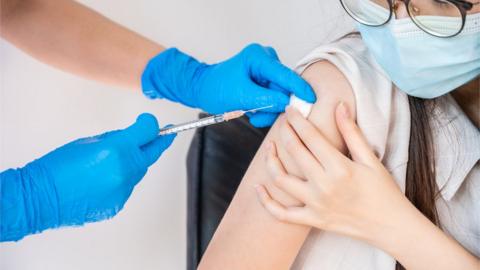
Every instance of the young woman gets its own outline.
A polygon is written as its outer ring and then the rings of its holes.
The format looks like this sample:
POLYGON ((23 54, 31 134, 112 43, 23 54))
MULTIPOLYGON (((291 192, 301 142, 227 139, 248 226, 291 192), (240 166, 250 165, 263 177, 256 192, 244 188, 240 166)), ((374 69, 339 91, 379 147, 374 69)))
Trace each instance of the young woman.
POLYGON ((343 269, 478 269, 480 252, 480 167, 479 96, 480 52, 480 4, 461 1, 411 1, 395 2, 343 0, 342 4, 349 14, 362 24, 359 29, 369 50, 363 46, 358 37, 347 37, 335 44, 318 48, 302 61, 299 70, 316 91, 318 100, 306 121, 295 109, 279 118, 254 159, 200 264, 199 269, 343 269), (254 187, 267 211, 256 201, 254 187), (437 98, 430 101, 413 97, 437 98), (390 78, 403 92, 392 86, 390 78))

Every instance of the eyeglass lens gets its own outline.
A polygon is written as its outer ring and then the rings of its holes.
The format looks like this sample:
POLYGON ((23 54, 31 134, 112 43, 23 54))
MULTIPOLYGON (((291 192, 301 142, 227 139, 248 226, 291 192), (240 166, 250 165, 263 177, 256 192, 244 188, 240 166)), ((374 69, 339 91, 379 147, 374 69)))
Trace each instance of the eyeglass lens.
MULTIPOLYGON (((444 0, 410 0, 407 7, 410 16, 416 25, 428 33, 436 36, 445 37, 452 36, 456 34, 461 30, 463 23, 462 11, 454 3, 444 0)), ((341 0, 342 4, 347 12, 356 20, 361 23, 372 26, 378 26, 384 24, 393 16, 391 12, 393 8, 388 0, 341 0)), ((400 0, 398 4, 402 4, 400 0)))

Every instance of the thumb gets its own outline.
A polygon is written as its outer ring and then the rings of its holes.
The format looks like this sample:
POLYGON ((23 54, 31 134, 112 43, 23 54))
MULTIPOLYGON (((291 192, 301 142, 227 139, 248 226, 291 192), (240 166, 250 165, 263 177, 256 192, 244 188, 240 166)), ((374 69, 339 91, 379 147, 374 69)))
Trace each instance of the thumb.
POLYGON ((147 166, 149 166, 156 162, 161 155, 172 143, 176 137, 177 134, 168 134, 170 135, 158 136, 152 141, 145 145, 141 147, 142 152, 144 153, 147 164, 147 166))
POLYGON ((136 122, 129 127, 124 130, 124 133, 130 136, 139 147, 150 142, 156 138, 159 132, 159 126, 156 118, 151 114, 147 113, 143 113, 137 117, 136 122))
POLYGON ((348 148, 353 160, 361 163, 367 165, 372 165, 378 160, 371 148, 369 144, 361 131, 354 121, 346 105, 342 102, 337 106, 335 115, 338 128, 348 148))

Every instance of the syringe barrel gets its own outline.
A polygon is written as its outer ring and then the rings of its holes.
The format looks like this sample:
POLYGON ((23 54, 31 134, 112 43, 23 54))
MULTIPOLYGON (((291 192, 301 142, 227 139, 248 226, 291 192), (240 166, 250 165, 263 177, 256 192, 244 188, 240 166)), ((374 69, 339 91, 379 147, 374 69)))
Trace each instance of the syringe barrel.
POLYGON ((164 128, 160 130, 159 135, 166 135, 170 134, 177 133, 188 130, 206 126, 214 124, 225 121, 223 115, 219 114, 220 115, 216 115, 184 123, 164 128))

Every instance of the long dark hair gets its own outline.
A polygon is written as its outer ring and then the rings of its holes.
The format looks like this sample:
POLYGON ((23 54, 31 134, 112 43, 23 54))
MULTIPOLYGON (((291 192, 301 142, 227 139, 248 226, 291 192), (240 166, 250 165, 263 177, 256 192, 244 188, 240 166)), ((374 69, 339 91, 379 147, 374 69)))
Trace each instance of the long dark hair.
MULTIPOLYGON (((407 168, 405 194, 408 199, 414 204, 416 208, 420 211, 432 222, 436 225, 440 226, 436 205, 436 199, 439 194, 435 178, 435 166, 433 140, 431 125, 431 116, 435 101, 431 100, 420 99, 415 97, 409 96, 409 102, 411 114, 411 129, 409 147, 409 158, 407 168)), ((396 265, 396 270, 406 270, 398 261, 396 265)))

